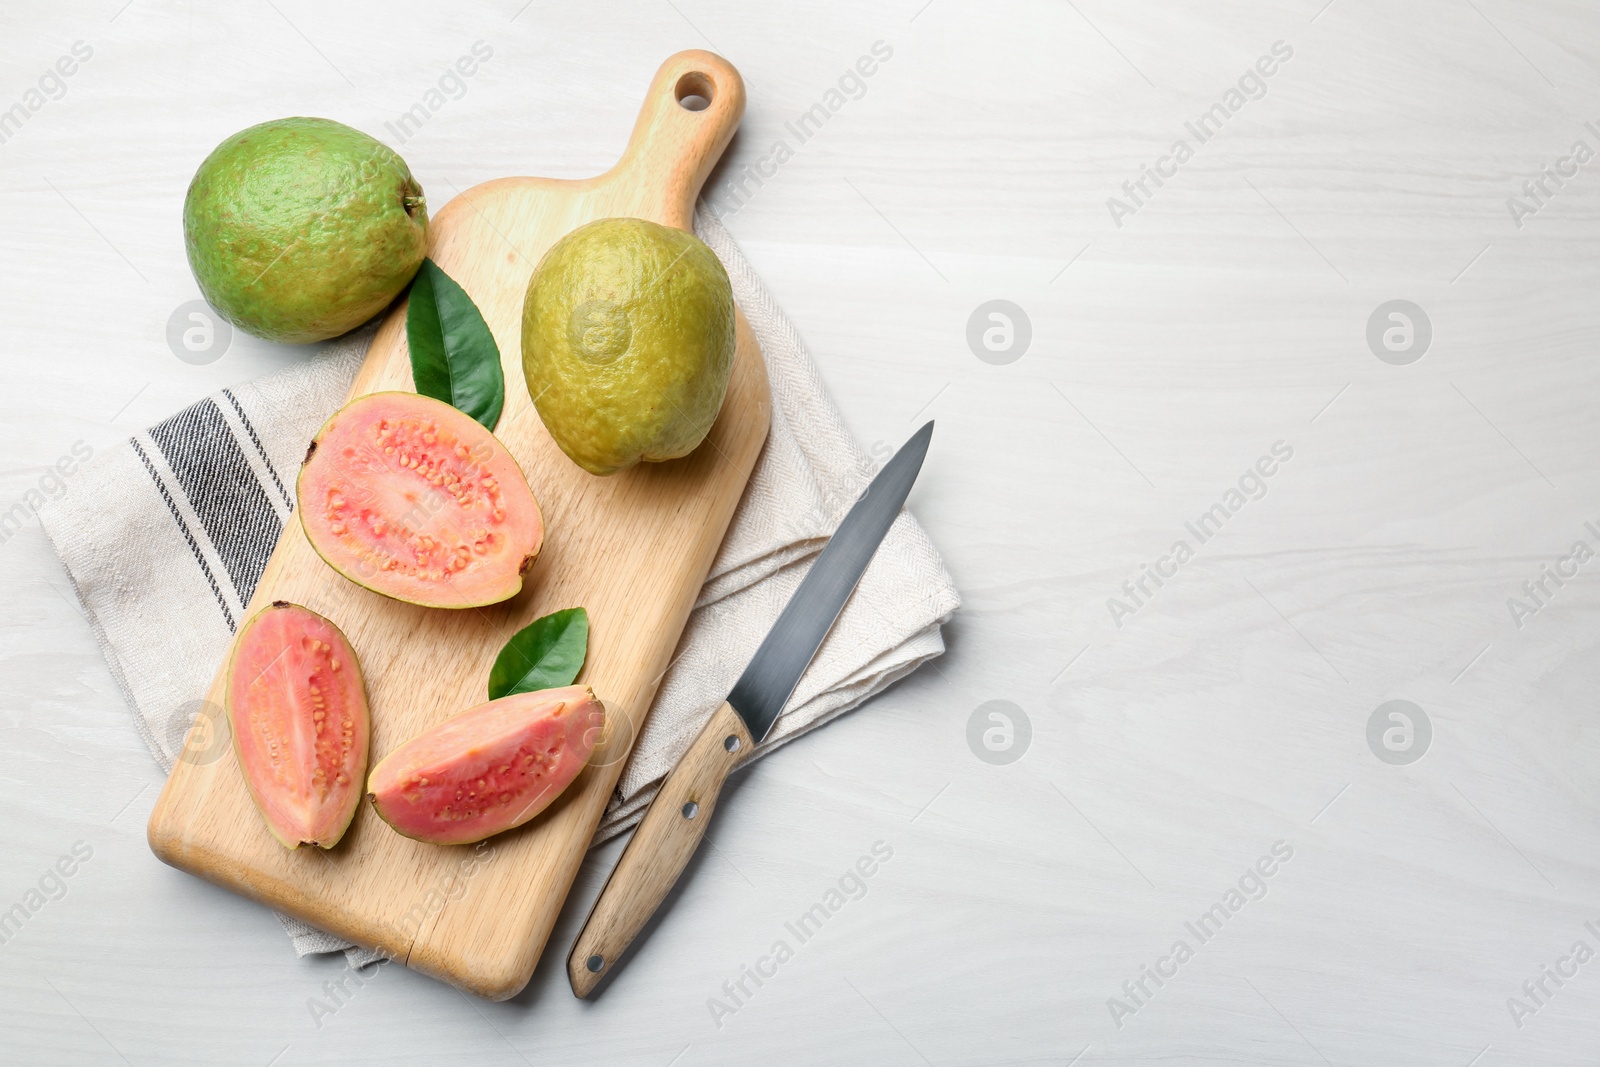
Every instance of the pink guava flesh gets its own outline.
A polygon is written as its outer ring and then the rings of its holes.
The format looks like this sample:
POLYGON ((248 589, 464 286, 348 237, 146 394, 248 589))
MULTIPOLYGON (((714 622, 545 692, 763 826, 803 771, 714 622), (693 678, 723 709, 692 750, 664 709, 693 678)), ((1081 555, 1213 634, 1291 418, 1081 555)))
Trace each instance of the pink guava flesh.
POLYGON ((290 850, 307 843, 330 849, 341 839, 355 813, 368 758, 369 714, 361 672, 349 641, 330 621, 306 608, 278 601, 252 616, 237 636, 228 671, 226 701, 238 761, 251 796, 274 836, 290 850))
POLYGON ((602 731, 605 710, 586 685, 505 696, 462 712, 396 748, 374 767, 366 787, 377 813, 399 833, 418 840, 440 844, 469 844, 528 822, 554 801, 585 767, 602 731))
POLYGON ((480 607, 515 596, 542 543, 543 525, 539 507, 517 462, 489 430, 448 404, 416 393, 382 392, 361 396, 334 414, 313 439, 297 484, 297 508, 307 539, 322 558, 346 578, 383 595, 421 605, 446 608, 480 607))

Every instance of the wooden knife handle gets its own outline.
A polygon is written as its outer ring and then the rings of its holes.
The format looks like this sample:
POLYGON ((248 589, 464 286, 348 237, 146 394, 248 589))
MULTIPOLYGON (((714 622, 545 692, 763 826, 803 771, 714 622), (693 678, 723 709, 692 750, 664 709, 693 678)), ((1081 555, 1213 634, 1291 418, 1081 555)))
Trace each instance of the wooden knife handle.
POLYGON ((733 706, 723 702, 664 781, 603 888, 573 946, 567 962, 570 983, 576 997, 590 996, 650 919, 678 879, 702 839, 727 775, 749 756, 755 742, 733 706))

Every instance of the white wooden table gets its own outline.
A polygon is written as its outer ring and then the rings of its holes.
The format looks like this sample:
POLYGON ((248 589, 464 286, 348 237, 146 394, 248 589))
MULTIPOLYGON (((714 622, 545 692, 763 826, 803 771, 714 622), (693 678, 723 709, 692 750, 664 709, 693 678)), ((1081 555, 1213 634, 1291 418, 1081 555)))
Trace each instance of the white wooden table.
MULTIPOLYGON (((213 364, 181 363, 164 340, 169 314, 197 294, 183 258, 178 209, 193 167, 228 132, 282 114, 330 115, 396 143, 435 202, 503 173, 583 176, 610 165, 658 61, 684 46, 718 49, 749 79, 746 124, 707 194, 804 334, 859 439, 882 450, 932 415, 939 432, 913 501, 967 598, 941 661, 743 775, 671 912, 600 1001, 574 1001, 553 950, 522 997, 485 1004, 392 965, 356 984, 339 957, 297 959, 269 913, 154 861, 142 836, 159 779, 37 523, 0 543, 6 616, 0 627, 0 909, 45 898, 0 947, 0 1063, 938 1064, 1581 1064, 1600 1047, 1600 961, 1578 961, 1600 945, 1600 587, 1576 541, 1600 551, 1599 162, 1569 159, 1576 140, 1599 152, 1600 12, 1580 4, 1347 0, 1193 5, 1106 2, 757 5, 731 2, 355 4, 98 0, 0 12, 0 110, 21 102, 28 118, 0 124, 1 512, 21 500, 77 442, 99 450, 217 388, 311 356, 242 336, 213 364), (893 856, 804 944, 787 929, 879 841, 893 856), (428 91, 479 40, 493 51, 475 75, 429 101, 428 91), (793 952, 759 987, 742 972, 782 939, 793 952), (420 102, 429 118, 401 141, 386 126, 420 102), (829 117, 802 142, 789 125, 820 102, 829 117), (992 299, 1016 305, 1008 320, 968 320, 992 299), (991 700, 1015 706, 1008 751, 991 700), (881 41, 871 78, 844 78, 881 41)), ((617 851, 593 854, 552 943, 564 947, 617 851)))

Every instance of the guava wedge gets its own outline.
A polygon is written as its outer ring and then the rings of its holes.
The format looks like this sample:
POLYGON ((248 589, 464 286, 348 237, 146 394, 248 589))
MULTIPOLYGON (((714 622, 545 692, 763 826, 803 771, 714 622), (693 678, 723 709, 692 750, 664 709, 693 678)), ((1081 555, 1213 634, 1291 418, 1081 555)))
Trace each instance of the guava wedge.
POLYGON ((606 711, 588 686, 579 685, 507 696, 464 711, 399 746, 374 766, 366 787, 378 815, 401 835, 437 844, 471 844, 527 822, 544 810, 581 773, 600 737, 606 711))
POLYGON ((406 602, 440 608, 466 608, 501 602, 517 593, 542 544, 544 520, 520 466, 500 442, 478 422, 442 401, 410 392, 379 392, 358 397, 329 418, 312 442, 297 482, 297 509, 307 539, 318 554, 341 575, 377 593, 406 602))
POLYGON ((362 780, 367 766, 370 730, 367 700, 358 661, 345 635, 329 620, 304 607, 278 600, 252 616, 238 633, 228 667, 226 701, 235 751, 249 792, 273 835, 290 850, 305 844, 331 849, 345 833, 360 801, 362 780))

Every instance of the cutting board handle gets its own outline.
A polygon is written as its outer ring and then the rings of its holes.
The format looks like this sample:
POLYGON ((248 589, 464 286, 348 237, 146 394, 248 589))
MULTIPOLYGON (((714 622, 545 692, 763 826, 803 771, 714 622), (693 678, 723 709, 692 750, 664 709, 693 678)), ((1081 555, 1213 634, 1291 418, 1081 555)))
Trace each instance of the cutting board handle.
POLYGON ((736 69, 722 57, 704 50, 686 50, 669 57, 660 67, 646 95, 627 148, 618 163, 599 180, 603 183, 618 183, 633 187, 641 198, 637 213, 686 230, 692 230, 693 207, 702 187, 742 119, 746 101, 744 82, 736 69))

